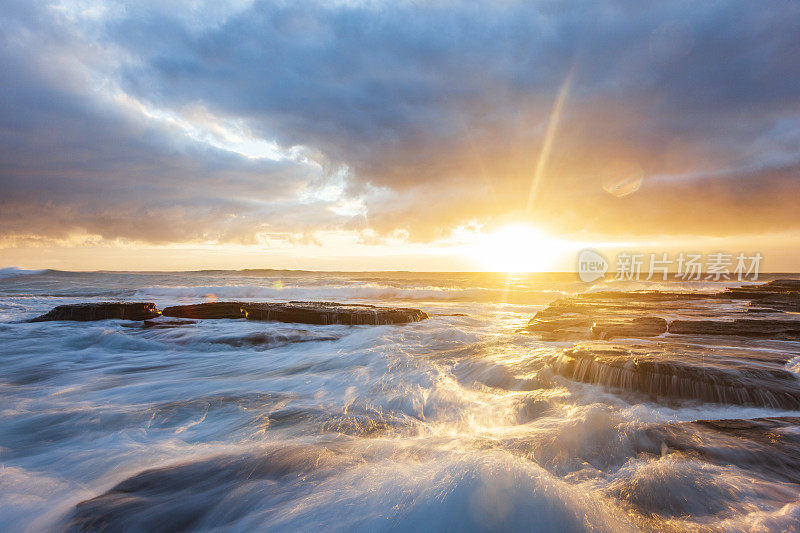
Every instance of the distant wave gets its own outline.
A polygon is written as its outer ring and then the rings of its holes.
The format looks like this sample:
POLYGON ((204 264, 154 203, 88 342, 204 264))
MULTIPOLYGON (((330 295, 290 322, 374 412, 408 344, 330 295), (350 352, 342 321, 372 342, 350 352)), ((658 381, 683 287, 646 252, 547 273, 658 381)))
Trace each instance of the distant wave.
POLYGON ((594 292, 617 291, 623 292, 632 291, 648 291, 676 293, 680 292, 693 293, 713 293, 721 291, 729 287, 737 287, 745 285, 759 285, 769 280, 767 279, 752 281, 724 280, 718 281, 700 280, 662 281, 658 280, 648 281, 643 279, 628 281, 612 280, 600 282, 590 286, 585 292, 594 292))
POLYGON ((482 288, 460 288, 427 286, 411 287, 402 287, 374 284, 353 285, 287 286, 280 288, 253 285, 205 286, 156 286, 144 288, 136 291, 134 298, 169 299, 190 299, 195 300, 205 298, 228 299, 307 300, 335 300, 339 301, 358 300, 419 300, 512 303, 544 303, 560 295, 561 291, 482 288))
POLYGON ((45 273, 50 271, 46 269, 40 270, 28 270, 22 269, 15 267, 7 267, 5 268, 0 268, 0 279, 10 277, 24 275, 33 275, 45 273))

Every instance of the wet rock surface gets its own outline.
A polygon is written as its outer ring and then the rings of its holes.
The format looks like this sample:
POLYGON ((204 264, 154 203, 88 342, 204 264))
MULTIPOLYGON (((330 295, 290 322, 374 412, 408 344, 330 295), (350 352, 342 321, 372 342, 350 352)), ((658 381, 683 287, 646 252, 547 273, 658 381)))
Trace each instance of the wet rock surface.
POLYGON ((167 329, 175 328, 197 324, 197 321, 193 320, 177 319, 155 319, 151 320, 145 320, 142 325, 144 328, 167 329))
POLYGON ((755 299, 747 311, 753 313, 776 312, 789 312, 800 313, 800 298, 795 294, 775 294, 755 299))
POLYGON ((163 316, 170 317, 196 319, 234 319, 245 318, 242 308, 243 302, 207 302, 205 303, 173 306, 165 307, 162 311, 163 316))
POLYGON ((688 400, 719 404, 795 409, 800 408, 800 382, 795 375, 783 368, 784 360, 766 361, 761 358, 751 360, 746 352, 732 348, 718 349, 713 353, 701 347, 655 343, 651 345, 627 346, 623 345, 585 344, 566 350, 554 359, 552 366, 557 373, 572 380, 600 385, 619 391, 639 393, 654 401, 667 404, 688 400))
POLYGON ((77 504, 73 515, 67 527, 68 531, 184 531, 196 528, 212 513, 221 514, 228 518, 216 521, 218 526, 234 522, 237 515, 225 511, 217 502, 224 502, 232 490, 242 490, 257 485, 260 493, 252 495, 264 498, 278 498, 280 494, 272 494, 270 490, 280 480, 291 478, 300 481, 301 476, 311 474, 325 459, 288 450, 257 454, 227 455, 147 470, 128 478, 101 495, 77 504))
POLYGON ((765 479, 800 484, 800 417, 787 416, 747 419, 697 420, 697 421, 654 426, 644 429, 644 438, 637 440, 637 452, 661 455, 673 452, 702 459, 720 465, 736 464, 740 468, 745 468, 765 479))
POLYGON ((427 314, 418 309, 381 307, 368 305, 348 304, 341 304, 329 302, 291 302, 287 303, 269 303, 245 304, 242 308, 248 320, 257 320, 324 325, 338 324, 353 325, 370 325, 397 324, 420 321, 428 318, 427 314))
POLYGON ((775 280, 761 285, 730 288, 720 294, 720 298, 741 299, 751 301, 749 312, 800 312, 800 280, 775 280))
POLYGON ((267 349, 279 346, 303 342, 330 341, 338 340, 340 337, 333 335, 325 335, 306 330, 285 329, 272 332, 260 332, 243 335, 230 335, 217 337, 209 339, 209 342, 216 344, 221 344, 236 348, 251 347, 258 349, 267 349))
POLYGON ((667 331, 667 320, 657 317, 640 317, 628 321, 620 322, 596 323, 592 326, 591 333, 593 338, 602 339, 611 339, 615 337, 648 337, 661 335, 667 331))
POLYGON ((627 292, 603 291, 605 292, 585 293, 572 298, 565 298, 557 300, 535 314, 526 327, 527 331, 538 333, 546 340, 568 340, 605 339, 617 337, 651 337, 665 333, 667 323, 664 317, 674 315, 690 317, 707 318, 711 316, 706 305, 713 296, 708 294, 676 293, 656 293, 651 291, 627 292))
POLYGON ((153 303, 89 303, 59 306, 44 315, 34 318, 31 322, 60 320, 89 321, 112 319, 139 320, 145 321, 143 327, 166 328, 191 324, 193 320, 206 319, 241 319, 322 325, 340 324, 345 325, 381 325, 409 323, 427 319, 428 315, 419 309, 407 308, 381 307, 363 304, 343 304, 331 302, 291 302, 273 303, 210 302, 166 307, 160 312, 153 303), (174 320, 150 320, 163 316, 174 320))
POLYGON ((525 329, 542 334, 548 339, 581 340, 592 338, 635 337, 648 337, 663 334, 662 324, 669 322, 668 332, 678 334, 731 335, 789 339, 800 339, 800 317, 786 313, 800 312, 800 280, 776 280, 765 284, 730 288, 716 292, 598 291, 557 300, 535 314, 525 329), (730 305, 730 317, 720 317, 719 304, 730 305), (765 318, 758 318, 754 313, 765 314, 765 318))
POLYGON ((631 394, 664 404, 687 401, 791 409, 800 409, 800 378, 786 368, 787 361, 800 354, 800 317, 785 310, 799 302, 800 280, 779 280, 761 285, 738 287, 712 293, 688 293, 644 291, 622 292, 600 291, 557 300, 534 315, 526 329, 548 340, 572 341, 577 344, 565 350, 550 363, 556 373, 572 380, 600 385, 623 394, 631 394))
POLYGON ((58 306, 47 313, 31 320, 31 322, 52 321, 95 321, 113 319, 133 320, 137 321, 157 318, 160 314, 154 303, 147 302, 135 303, 108 302, 100 303, 84 303, 58 306))
POLYGON ((674 320, 669 325, 669 332, 673 334, 694 335, 727 335, 753 337, 761 337, 779 339, 800 339, 800 321, 794 320, 760 319, 735 319, 731 321, 707 320, 674 320))

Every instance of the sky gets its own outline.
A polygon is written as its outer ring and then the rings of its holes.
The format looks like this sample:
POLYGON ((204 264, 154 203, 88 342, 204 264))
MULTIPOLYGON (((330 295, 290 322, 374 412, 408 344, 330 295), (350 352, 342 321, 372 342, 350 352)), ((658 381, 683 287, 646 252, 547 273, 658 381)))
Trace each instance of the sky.
POLYGON ((792 1, 483 1, 171 1, 3 0, 0 17, 0 266, 81 270, 110 269, 288 268, 347 270, 570 270, 579 249, 763 253, 766 271, 800 271, 800 2, 792 1))

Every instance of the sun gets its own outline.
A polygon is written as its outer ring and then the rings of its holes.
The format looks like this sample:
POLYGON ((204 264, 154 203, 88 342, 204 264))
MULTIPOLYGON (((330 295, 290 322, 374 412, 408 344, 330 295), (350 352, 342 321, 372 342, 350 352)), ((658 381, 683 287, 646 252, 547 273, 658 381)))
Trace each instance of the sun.
POLYGON ((491 233, 481 235, 470 249, 470 255, 483 270, 499 272, 539 272, 553 270, 561 256, 568 247, 566 242, 549 235, 540 229, 527 224, 513 224, 501 228, 491 233))

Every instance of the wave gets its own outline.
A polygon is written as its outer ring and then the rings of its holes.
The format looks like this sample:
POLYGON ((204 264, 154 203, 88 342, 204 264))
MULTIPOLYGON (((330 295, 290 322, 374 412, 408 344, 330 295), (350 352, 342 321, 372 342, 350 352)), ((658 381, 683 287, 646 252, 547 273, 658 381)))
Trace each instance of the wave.
POLYGON ((688 280, 684 281, 672 280, 668 281, 656 280, 649 281, 642 279, 629 281, 623 280, 610 280, 598 282, 590 286, 588 284, 586 292, 590 293, 595 292, 617 291, 621 292, 636 291, 647 291, 677 293, 713 293, 722 292, 725 288, 764 284, 768 279, 752 281, 725 280, 721 281, 699 280, 688 280))
POLYGON ((36 270, 31 270, 21 269, 17 267, 7 267, 5 268, 0 268, 0 279, 17 276, 32 275, 36 275, 45 273, 50 271, 48 269, 36 270))
POLYGON ((410 450, 417 459, 401 463, 404 450, 394 447, 377 450, 392 457, 388 460, 368 448, 288 445, 236 455, 221 455, 149 469, 125 479, 106 492, 77 504, 64 525, 76 529, 91 529, 99 523, 110 529, 158 530, 215 529, 297 531, 321 529, 338 531, 437 530, 481 531, 492 530, 524 530, 535 522, 538 531, 633 531, 637 530, 615 507, 596 496, 592 497, 554 478, 535 465, 500 452, 481 453, 410 450))
POLYGON ((375 284, 363 284, 359 285, 333 285, 301 286, 295 285, 276 287, 253 285, 181 286, 152 286, 137 290, 132 297, 136 299, 195 300, 199 299, 216 300, 241 299, 331 301, 370 300, 392 301, 401 300, 419 300, 500 303, 527 303, 536 304, 548 302, 558 296, 563 295, 563 291, 549 290, 520 290, 508 289, 441 287, 431 286, 403 287, 375 284))

